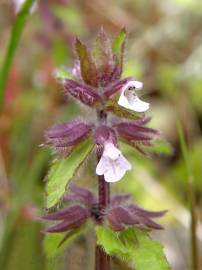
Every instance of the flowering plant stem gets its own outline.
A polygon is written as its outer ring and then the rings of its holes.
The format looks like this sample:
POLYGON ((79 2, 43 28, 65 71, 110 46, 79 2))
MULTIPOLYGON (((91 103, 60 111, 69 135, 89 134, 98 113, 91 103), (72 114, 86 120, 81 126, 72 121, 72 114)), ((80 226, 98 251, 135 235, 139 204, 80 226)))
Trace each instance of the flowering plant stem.
MULTIPOLYGON (((100 175, 102 176, 98 176, 98 203, 99 203, 98 207, 99 213, 99 217, 98 221, 101 225, 103 222, 102 213, 107 206, 109 205, 110 201, 110 187, 109 183, 106 182, 104 178, 104 175, 100 175)), ((96 252, 95 257, 96 255, 95 264, 95 270, 109 270, 110 261, 110 257, 104 252, 103 248, 97 245, 96 248, 96 252)), ((98 121, 102 123, 105 122, 106 122, 107 116, 102 110, 97 112, 98 121)), ((100 161, 101 155, 99 151, 100 150, 97 150, 97 154, 98 162, 100 161)))
POLYGON ((85 121, 78 119, 51 127, 45 133, 45 145, 53 148, 58 155, 68 156, 57 161, 53 165, 49 174, 49 179, 47 187, 47 195, 48 209, 57 204, 61 199, 65 202, 76 202, 76 204, 46 215, 42 218, 51 221, 57 221, 58 223, 46 229, 47 233, 67 233, 59 245, 60 245, 71 235, 81 229, 88 219, 92 219, 96 225, 96 235, 95 270, 110 270, 110 258, 115 255, 122 258, 126 254, 136 270, 143 270, 150 269, 150 265, 162 254, 160 259, 161 269, 170 269, 162 253, 162 247, 151 240, 145 231, 138 228, 161 229, 163 228, 152 219, 165 215, 166 211, 159 211, 155 212, 146 210, 131 202, 128 194, 110 196, 110 183, 114 183, 122 179, 126 172, 132 169, 130 162, 126 159, 118 147, 118 141, 119 137, 140 152, 146 155, 145 151, 141 146, 149 146, 158 134, 157 130, 144 126, 149 122, 150 118, 143 115, 139 117, 128 111, 142 112, 148 109, 149 104, 139 100, 134 91, 142 87, 142 83, 129 78, 121 79, 122 63, 126 33, 123 28, 111 44, 102 29, 96 41, 95 51, 92 55, 88 47, 77 38, 75 43, 75 47, 79 61, 79 65, 76 61, 72 74, 75 79, 61 78, 66 95, 70 95, 87 106, 95 108, 97 113, 97 122, 85 121), (79 187, 73 184, 69 185, 70 192, 65 194, 66 188, 75 171, 89 154, 94 147, 96 149, 97 163, 95 172, 98 176, 98 191, 96 195, 88 189, 79 187), (142 253, 133 245, 129 248, 117 238, 117 232, 134 242, 134 236, 139 232, 143 241, 143 253, 147 253, 146 247, 149 240, 149 253, 146 260, 147 267, 143 261, 143 255, 139 264, 134 262, 133 251, 137 254, 142 253), (115 106, 116 100, 111 99, 111 96, 120 91, 130 100, 119 99, 121 104, 115 106), (119 117, 113 117, 109 122, 107 112, 114 114, 119 117), (134 106, 126 110, 122 108, 127 108, 128 102, 134 106), (138 226, 137 232, 132 228, 126 228, 130 226, 138 226), (151 254, 150 245, 154 250, 154 254, 158 253, 158 256, 151 254))

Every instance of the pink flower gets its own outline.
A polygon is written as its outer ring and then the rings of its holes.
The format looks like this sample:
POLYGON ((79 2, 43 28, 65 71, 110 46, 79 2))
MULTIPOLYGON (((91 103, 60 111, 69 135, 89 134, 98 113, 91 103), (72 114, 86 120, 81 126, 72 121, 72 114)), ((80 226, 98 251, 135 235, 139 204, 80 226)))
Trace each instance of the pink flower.
POLYGON ((114 182, 118 181, 125 175, 126 171, 131 170, 131 165, 128 161, 122 154, 120 150, 114 146, 114 144, 110 142, 106 142, 104 145, 104 150, 101 158, 96 168, 96 174, 99 175, 104 175, 105 181, 108 182, 114 182))
POLYGON ((136 94, 136 90, 138 90, 142 89, 143 85, 143 83, 138 81, 130 81, 125 85, 123 86, 121 95, 118 101, 118 104, 121 106, 134 111, 139 112, 144 112, 148 110, 149 108, 149 103, 140 100, 136 94))

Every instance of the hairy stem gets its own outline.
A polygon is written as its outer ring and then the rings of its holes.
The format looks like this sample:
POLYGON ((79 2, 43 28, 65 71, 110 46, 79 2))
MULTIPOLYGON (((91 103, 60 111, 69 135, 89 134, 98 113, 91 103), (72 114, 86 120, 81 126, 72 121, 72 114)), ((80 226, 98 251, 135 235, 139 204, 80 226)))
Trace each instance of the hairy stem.
MULTIPOLYGON (((102 224, 103 220, 102 212, 104 211, 105 207, 109 204, 110 198, 110 190, 109 183, 108 183, 104 180, 104 176, 98 176, 98 182, 99 180, 98 186, 99 190, 98 195, 99 193, 99 223, 102 224)), ((96 246, 96 261, 95 270, 109 270, 110 262, 110 258, 104 251, 100 246, 96 246)))
MULTIPOLYGON (((103 222, 103 216, 102 214, 104 210, 108 205, 110 202, 110 188, 109 183, 106 182, 104 178, 104 175, 100 176, 98 176, 98 187, 99 207, 98 205, 99 213, 99 223, 102 224, 103 222)), ((101 247, 97 245, 96 248, 96 252, 95 257, 96 255, 95 266, 95 270, 109 270, 110 268, 110 258, 104 251, 101 247)), ((98 119, 101 123, 105 123, 106 121, 107 115, 102 111, 98 111, 97 116, 98 114, 98 119)), ((97 158, 99 163, 100 157, 101 159, 101 154, 99 150, 97 150, 97 158)))
POLYGON ((110 258, 104 251, 100 246, 96 246, 96 261, 95 270, 108 270, 109 268, 110 262, 110 258))
POLYGON ((181 124, 180 119, 178 119, 177 124, 178 131, 182 154, 184 159, 187 172, 188 182, 188 194, 190 206, 191 220, 190 228, 191 238, 191 249, 192 255, 191 253, 192 265, 192 269, 195 270, 200 270, 201 266, 200 265, 200 251, 197 236, 197 221, 198 223, 196 199, 195 195, 193 173, 192 163, 190 157, 187 144, 186 144, 184 132, 181 124))

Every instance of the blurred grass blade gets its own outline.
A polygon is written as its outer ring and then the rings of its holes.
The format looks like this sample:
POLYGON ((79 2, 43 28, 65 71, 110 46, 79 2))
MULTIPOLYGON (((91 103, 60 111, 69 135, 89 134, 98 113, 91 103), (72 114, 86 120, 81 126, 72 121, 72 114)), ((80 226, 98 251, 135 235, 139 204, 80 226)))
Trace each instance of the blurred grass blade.
POLYGON ((18 44, 25 24, 28 16, 29 16, 29 13, 30 9, 36 0, 27 0, 23 6, 22 7, 16 18, 16 20, 13 26, 9 42, 1 70, 0 75, 0 110, 3 104, 4 93, 6 86, 8 78, 9 72, 14 56, 16 49, 18 44))
POLYGON ((182 155, 184 159, 187 172, 188 186, 188 191, 187 191, 189 199, 190 206, 191 222, 190 229, 191 237, 191 241, 192 261, 192 266, 193 270, 199 270, 201 269, 200 262, 200 252, 199 245, 197 237, 197 229, 198 219, 197 210, 196 199, 195 188, 194 184, 195 182, 193 178, 193 174, 192 163, 187 144, 186 143, 182 125, 180 120, 178 116, 177 123, 177 127, 182 155))
POLYGON ((179 137, 180 145, 182 153, 183 158, 185 162, 187 172, 187 176, 190 177, 192 176, 191 161, 189 157, 189 155, 187 145, 185 141, 185 138, 183 130, 182 125, 179 118, 177 120, 177 128, 179 137))

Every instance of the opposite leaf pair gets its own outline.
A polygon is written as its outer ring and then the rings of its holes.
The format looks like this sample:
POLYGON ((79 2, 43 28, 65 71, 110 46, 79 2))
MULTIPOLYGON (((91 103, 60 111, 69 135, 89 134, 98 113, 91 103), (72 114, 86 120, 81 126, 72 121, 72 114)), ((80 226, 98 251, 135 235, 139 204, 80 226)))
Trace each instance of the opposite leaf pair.
POLYGON ((92 136, 96 147, 103 152, 102 157, 97 166, 96 171, 97 175, 104 175, 106 182, 115 182, 121 179, 124 175, 126 171, 131 169, 131 165, 123 156, 121 152, 117 147, 117 139, 119 138, 131 145, 133 145, 139 152, 144 153, 143 149, 144 145, 148 146, 158 133, 158 131, 144 126, 151 118, 142 117, 133 121, 131 120, 123 121, 117 118, 113 120, 110 127, 103 124, 97 127, 95 124, 79 120, 75 120, 64 124, 56 125, 46 131, 45 134, 46 144, 52 147, 57 152, 66 154, 73 150, 75 146, 83 140, 92 136))
POLYGON ((63 197, 63 201, 69 203, 73 202, 77 202, 78 204, 70 206, 59 211, 45 215, 43 218, 50 221, 59 221, 59 223, 50 227, 46 229, 46 232, 52 233, 59 232, 66 232, 69 234, 73 230, 77 229, 84 224, 90 218, 99 224, 99 220, 101 219, 115 231, 119 231, 124 230, 128 226, 134 225, 139 228, 148 230, 153 229, 162 229, 162 226, 158 224, 151 219, 161 217, 167 212, 165 211, 153 212, 141 208, 135 204, 130 202, 130 195, 116 195, 111 198, 111 201, 107 208, 105 208, 101 215, 98 206, 98 200, 96 196, 90 190, 79 187, 75 185, 71 184, 70 189, 71 193, 63 197))

